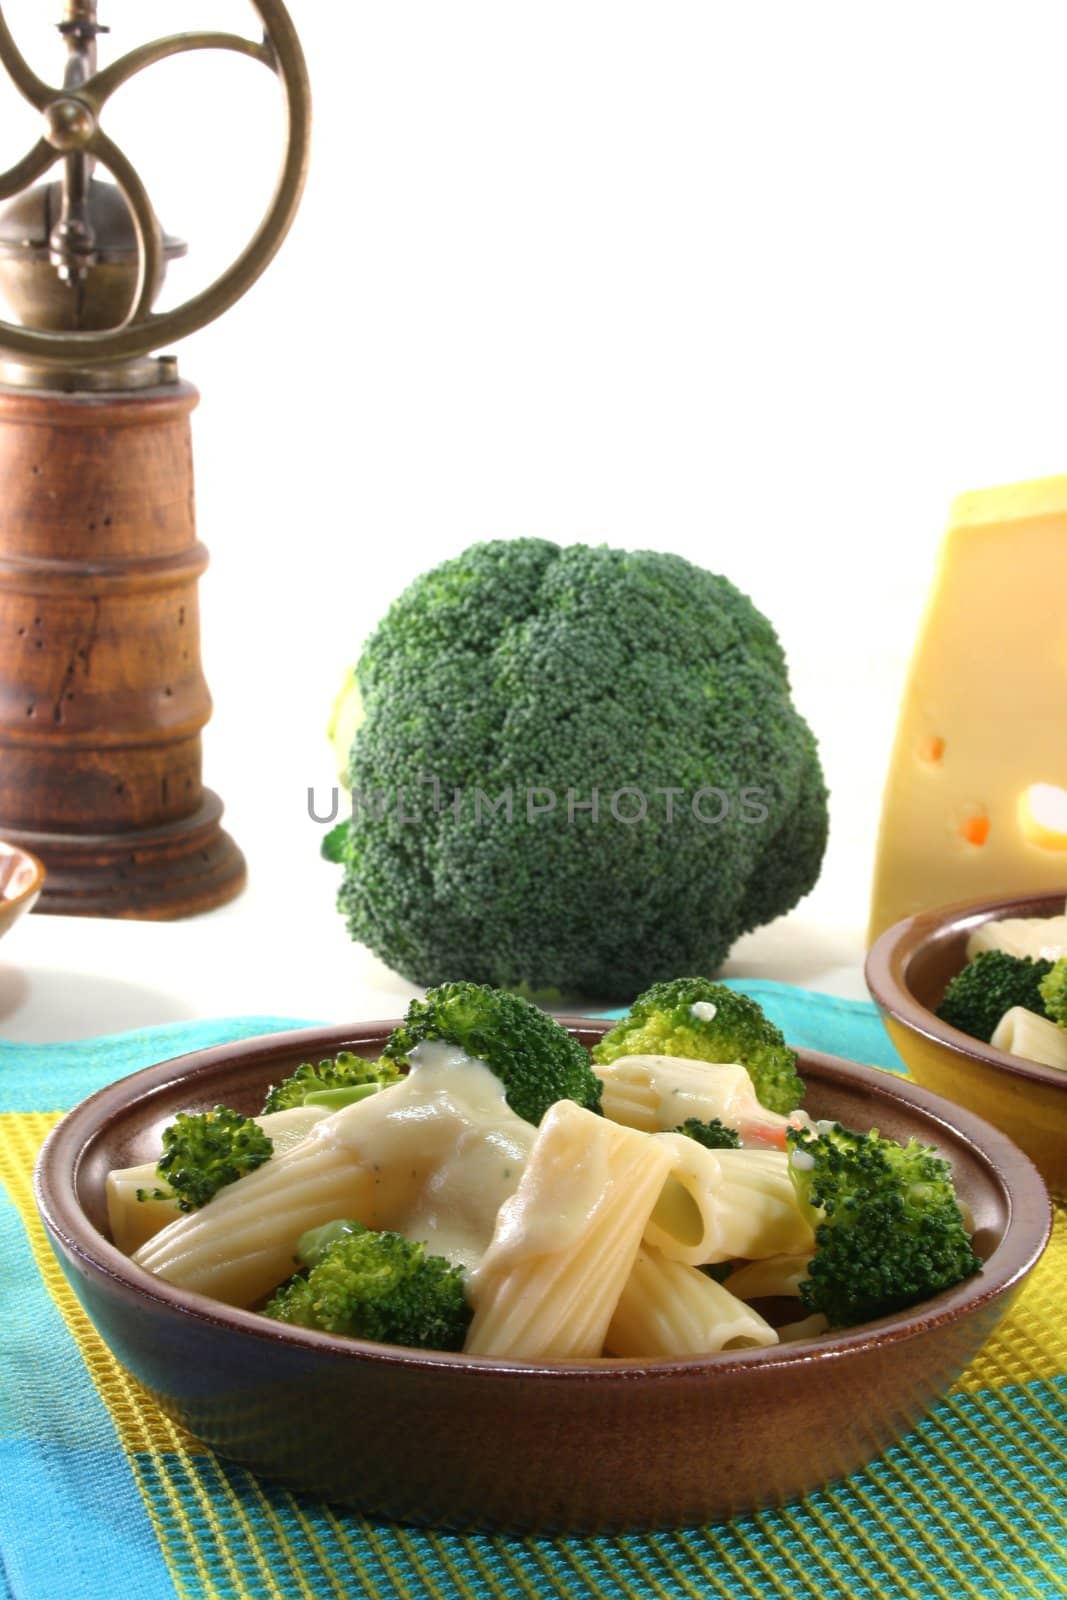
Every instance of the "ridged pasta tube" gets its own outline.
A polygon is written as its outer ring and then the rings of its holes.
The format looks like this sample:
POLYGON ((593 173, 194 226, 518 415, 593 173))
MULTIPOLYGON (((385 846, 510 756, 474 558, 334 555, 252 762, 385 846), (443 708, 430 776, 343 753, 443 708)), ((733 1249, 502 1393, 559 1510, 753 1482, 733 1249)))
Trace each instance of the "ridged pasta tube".
POLYGON ((814 1313, 798 1321, 782 1325, 777 1329, 779 1342, 783 1344, 796 1342, 817 1337, 829 1330, 829 1321, 823 1313, 814 1313))
POLYGON ((605 1117, 645 1132, 674 1130, 690 1117, 705 1122, 717 1119, 745 1136, 783 1144, 788 1119, 764 1108, 757 1099, 751 1077, 743 1065, 705 1062, 670 1056, 621 1056, 607 1065, 593 1064, 602 1084, 602 1107, 605 1117))
POLYGON ((644 1247, 639 1250, 616 1307, 605 1340, 606 1352, 617 1357, 669 1358, 711 1354, 727 1349, 770 1346, 778 1343, 778 1334, 760 1315, 699 1269, 668 1259, 655 1249, 644 1247))
POLYGON ((304 1231, 342 1217, 357 1219, 370 1228, 397 1231, 426 1244, 431 1251, 465 1266, 480 1258, 489 1243, 501 1202, 515 1192, 535 1130, 509 1109, 501 1082, 484 1064, 439 1041, 428 1041, 413 1049, 408 1077, 325 1118, 295 1147, 219 1191, 204 1207, 169 1224, 135 1253, 134 1261, 175 1285, 240 1306, 254 1305, 293 1272, 296 1244, 304 1231))
MULTIPOLYGON (((799 1298, 801 1283, 807 1278, 811 1256, 780 1256, 747 1262, 729 1275, 725 1283, 732 1294, 745 1302, 764 1299, 799 1298)), ((778 1341, 784 1344, 815 1337, 829 1329, 828 1319, 821 1311, 777 1327, 778 1341)))
MULTIPOLYGON (((126 1254, 131 1254, 155 1234, 181 1215, 176 1198, 138 1200, 138 1193, 167 1187, 159 1178, 154 1161, 128 1168, 111 1170, 106 1179, 106 1196, 109 1227, 113 1243, 126 1254)), ((326 1107, 313 1105, 295 1107, 253 1118, 272 1141, 274 1158, 295 1147, 319 1121, 329 1114, 326 1107)))
POLYGON ((1001 1019, 993 1033, 990 1041, 993 1047, 1030 1061, 1067 1071, 1067 1029, 1019 1005, 1007 1011, 1001 1019))
POLYGON ((687 1136, 671 1133, 654 1136, 671 1153, 673 1169, 649 1220, 644 1240, 669 1258, 695 1266, 735 1259, 750 1259, 776 1255, 809 1253, 815 1248, 811 1223, 800 1207, 789 1172, 786 1153, 766 1149, 708 1150, 687 1136))
POLYGON ((763 1298, 799 1297, 801 1283, 807 1278, 811 1255, 781 1255, 750 1261, 733 1271, 726 1281, 732 1294, 745 1301, 763 1298))
POLYGON ((474 1315, 465 1346, 468 1353, 536 1360, 596 1357, 602 1353, 605 1334, 634 1261, 646 1222, 671 1167, 672 1154, 664 1144, 563 1100, 545 1113, 515 1196, 501 1207, 490 1248, 467 1284, 474 1315))
POLYGON ((370 1164, 355 1160, 344 1144, 319 1137, 314 1132, 292 1151, 270 1161, 218 1192, 204 1207, 169 1224, 133 1254, 134 1262, 180 1288, 207 1295, 237 1306, 249 1306, 266 1295, 295 1270, 296 1245, 304 1231, 346 1215, 369 1223, 375 1178, 370 1164))

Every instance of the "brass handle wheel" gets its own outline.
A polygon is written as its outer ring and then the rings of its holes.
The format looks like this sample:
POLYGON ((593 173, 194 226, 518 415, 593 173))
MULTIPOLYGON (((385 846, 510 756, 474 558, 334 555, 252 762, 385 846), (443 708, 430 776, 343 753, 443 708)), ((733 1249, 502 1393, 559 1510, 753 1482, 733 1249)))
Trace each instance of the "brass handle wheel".
POLYGON ((82 155, 93 158, 110 173, 128 204, 136 237, 138 264, 133 293, 123 321, 113 328, 75 332, 53 332, 0 321, 0 351, 46 364, 123 361, 147 354, 184 337, 222 314, 243 295, 275 255, 296 213, 307 169, 310 129, 310 93, 303 54, 292 21, 280 0, 249 0, 265 30, 262 43, 229 33, 204 31, 172 35, 135 48, 76 85, 57 88, 43 82, 23 58, 0 11, 0 61, 24 98, 43 116, 43 135, 25 156, 0 177, 0 200, 24 190, 65 156, 82 155), (268 208, 247 246, 215 281, 172 311, 153 315, 151 308, 162 278, 164 255, 162 231, 144 185, 133 165, 101 127, 100 117, 111 95, 138 72, 170 56, 203 49, 227 50, 256 59, 278 75, 283 92, 288 130, 283 161, 268 208))

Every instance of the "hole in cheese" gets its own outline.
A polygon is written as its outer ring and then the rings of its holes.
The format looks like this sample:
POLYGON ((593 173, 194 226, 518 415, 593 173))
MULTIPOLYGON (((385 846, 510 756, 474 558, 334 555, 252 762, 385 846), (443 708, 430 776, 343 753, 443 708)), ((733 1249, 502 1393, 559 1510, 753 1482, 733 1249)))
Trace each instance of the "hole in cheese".
POLYGON ((1032 785, 1021 794, 1018 805, 1020 829, 1028 842, 1047 850, 1067 850, 1067 790, 1054 784, 1038 783, 1032 785))
POLYGON ((960 824, 959 831, 962 838, 971 845, 978 847, 984 846, 987 841, 990 830, 990 821, 988 817, 980 814, 973 814, 966 817, 960 824))
POLYGON ((945 750, 945 742, 942 737, 935 735, 929 735, 920 740, 917 752, 920 761, 928 765, 940 765, 943 759, 945 750))

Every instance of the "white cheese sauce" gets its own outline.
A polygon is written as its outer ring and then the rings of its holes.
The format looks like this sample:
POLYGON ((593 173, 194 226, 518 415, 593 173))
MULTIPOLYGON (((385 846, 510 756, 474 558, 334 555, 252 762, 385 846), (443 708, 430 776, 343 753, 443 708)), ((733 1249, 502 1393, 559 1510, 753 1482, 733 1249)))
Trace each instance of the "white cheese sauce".
POLYGON ((537 1130, 509 1108, 501 1082, 485 1064, 445 1041, 425 1041, 411 1050, 409 1074, 398 1083, 327 1118, 309 1136, 345 1148, 374 1175, 371 1196, 361 1220, 370 1228, 396 1231, 424 1243, 429 1251, 469 1270, 482 1256, 491 1238, 499 1208, 516 1190, 537 1130))

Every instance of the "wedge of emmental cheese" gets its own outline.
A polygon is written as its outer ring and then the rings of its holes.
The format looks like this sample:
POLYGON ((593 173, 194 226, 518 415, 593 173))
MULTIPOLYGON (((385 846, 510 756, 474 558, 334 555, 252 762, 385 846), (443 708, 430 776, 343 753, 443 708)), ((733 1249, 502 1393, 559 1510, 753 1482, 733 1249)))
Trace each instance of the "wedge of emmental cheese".
POLYGON ((870 939, 901 918, 954 901, 1057 889, 1067 884, 1067 475, 962 495, 953 505, 905 689, 883 801, 870 919, 870 939))

